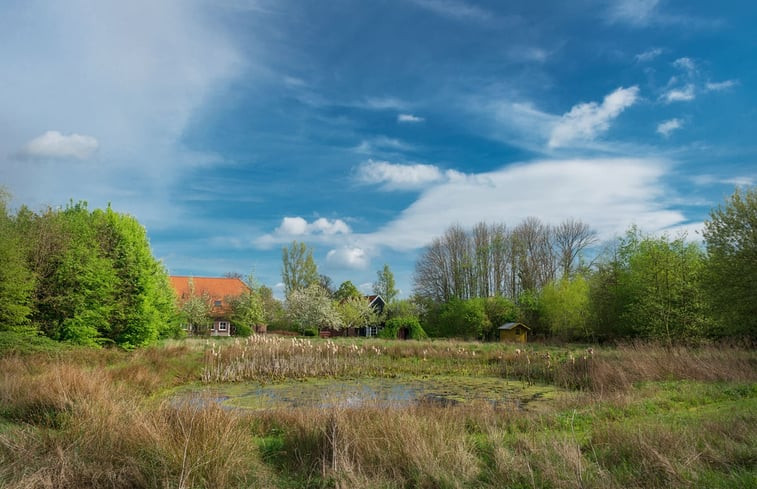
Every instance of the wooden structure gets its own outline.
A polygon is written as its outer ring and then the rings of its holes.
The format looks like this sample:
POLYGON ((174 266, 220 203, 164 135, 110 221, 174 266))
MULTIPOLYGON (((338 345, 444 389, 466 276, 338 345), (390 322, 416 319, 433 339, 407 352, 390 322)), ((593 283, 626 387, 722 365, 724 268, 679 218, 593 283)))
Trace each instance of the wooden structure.
POLYGON ((521 323, 511 322, 503 325, 498 328, 499 332, 499 340, 502 342, 508 342, 527 343, 527 335, 530 328, 521 323))

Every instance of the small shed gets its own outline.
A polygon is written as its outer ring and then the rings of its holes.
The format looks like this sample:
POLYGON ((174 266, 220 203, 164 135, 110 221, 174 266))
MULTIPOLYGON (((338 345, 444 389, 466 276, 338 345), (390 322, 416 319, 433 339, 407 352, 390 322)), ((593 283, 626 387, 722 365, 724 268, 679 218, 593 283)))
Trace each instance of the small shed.
POLYGON ((510 342, 527 343, 527 335, 530 328, 521 323, 511 322, 503 325, 498 328, 499 332, 499 338, 501 342, 510 342))

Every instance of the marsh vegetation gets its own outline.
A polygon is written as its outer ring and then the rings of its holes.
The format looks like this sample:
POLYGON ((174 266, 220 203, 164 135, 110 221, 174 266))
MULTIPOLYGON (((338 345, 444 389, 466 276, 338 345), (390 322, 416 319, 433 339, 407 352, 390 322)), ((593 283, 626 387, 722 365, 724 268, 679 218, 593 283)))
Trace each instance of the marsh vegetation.
POLYGON ((746 347, 716 345, 668 348, 652 344, 633 344, 606 348, 527 346, 440 341, 316 340, 253 337, 246 341, 177 341, 132 352, 74 347, 41 347, 4 353, 0 366, 0 481, 9 488, 56 487, 745 487, 753 487, 757 477, 757 353, 746 347), (427 380, 432 386, 465 381, 486 390, 500 382, 512 388, 513 396, 549 393, 535 403, 490 402, 485 396, 453 402, 361 403, 303 403, 285 406, 249 405, 256 409, 231 409, 208 398, 176 397, 179 392, 243 391, 250 382, 267 387, 355 382, 404 383, 427 380))

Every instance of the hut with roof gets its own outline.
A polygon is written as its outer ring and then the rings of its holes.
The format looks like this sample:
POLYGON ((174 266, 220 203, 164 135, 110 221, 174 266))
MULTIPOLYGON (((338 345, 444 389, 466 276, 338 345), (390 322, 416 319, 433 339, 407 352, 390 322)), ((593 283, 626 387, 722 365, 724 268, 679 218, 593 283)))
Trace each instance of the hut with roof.
POLYGON ((524 324, 515 322, 511 322, 503 325, 498 328, 499 332, 499 340, 502 342, 509 342, 526 343, 528 332, 530 328, 524 324))
MULTIPOLYGON (((249 287, 241 280, 237 278, 170 276, 170 282, 176 294, 179 306, 192 296, 203 297, 209 301, 211 309, 212 325, 209 332, 211 336, 231 336, 235 330, 231 320, 231 305, 229 300, 250 292, 249 287)), ((184 325, 189 333, 195 333, 193 325, 184 325)), ((264 326, 260 325, 255 328, 255 332, 265 332, 264 326)))

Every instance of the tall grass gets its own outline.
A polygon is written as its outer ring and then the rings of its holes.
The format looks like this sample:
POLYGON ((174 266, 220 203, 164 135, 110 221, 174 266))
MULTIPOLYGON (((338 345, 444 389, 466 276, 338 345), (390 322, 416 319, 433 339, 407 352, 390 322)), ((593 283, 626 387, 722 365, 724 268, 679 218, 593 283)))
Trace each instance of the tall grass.
POLYGON ((424 342, 293 342, 289 338, 276 343, 255 338, 247 342, 226 342, 221 349, 182 342, 126 354, 93 350, 73 359, 44 354, 0 358, 0 488, 137 488, 284 487, 385 488, 542 487, 557 488, 754 487, 757 480, 757 353, 748 349, 710 347, 670 349, 653 345, 627 345, 612 349, 552 348, 516 350, 514 346, 424 342), (210 370, 221 379, 247 378, 266 379, 350 375, 361 368, 370 373, 461 368, 473 372, 491 372, 528 382, 548 382, 576 389, 536 411, 482 402, 445 406, 430 404, 350 407, 334 402, 327 407, 255 412, 222 409, 210 398, 178 402, 158 395, 166 388, 205 378, 210 370))

